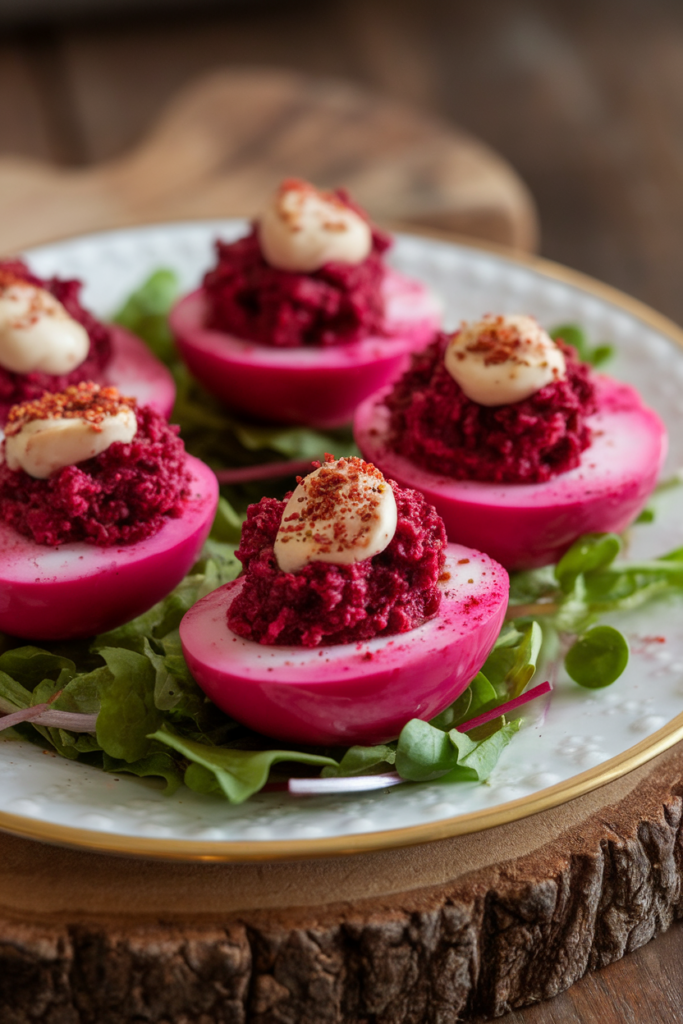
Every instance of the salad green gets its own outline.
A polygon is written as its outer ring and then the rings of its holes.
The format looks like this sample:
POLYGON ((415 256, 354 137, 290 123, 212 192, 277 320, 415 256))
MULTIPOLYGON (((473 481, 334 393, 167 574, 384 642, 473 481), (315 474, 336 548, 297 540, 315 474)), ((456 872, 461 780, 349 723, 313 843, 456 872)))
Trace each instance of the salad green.
MULTIPOLYGON (((508 618, 482 670, 455 702, 430 722, 415 719, 407 723, 396 741, 369 747, 318 749, 271 748, 272 741, 233 721, 208 700, 191 677, 182 654, 178 628, 183 614, 200 598, 238 575, 240 565, 235 556, 242 523, 241 509, 265 491, 261 483, 223 489, 213 529, 198 563, 174 591, 143 615, 93 640, 35 646, 0 634, 0 712, 27 717, 13 727, 16 735, 108 772, 157 777, 171 794, 183 783, 199 793, 214 793, 238 804, 269 784, 279 784, 295 773, 345 777, 396 771, 404 781, 485 781, 520 726, 520 717, 491 716, 527 691, 532 678, 542 671, 554 681, 563 662, 571 679, 590 689, 609 685, 623 672, 629 655, 626 639, 612 626, 598 622, 605 613, 634 608, 654 598, 683 592, 683 548, 650 562, 618 562, 623 540, 614 534, 591 534, 578 539, 556 566, 512 574, 508 618), (458 728, 483 714, 486 723, 462 732, 458 728)), ((143 337, 173 371, 179 389, 175 415, 189 450, 218 468, 264 461, 320 458, 326 450, 350 450, 344 432, 325 434, 303 428, 256 427, 228 416, 194 383, 176 357, 165 316, 178 288, 173 273, 159 270, 128 301, 115 319, 143 337)), ((556 332, 586 355, 586 340, 577 328, 562 327, 556 332)), ((602 346, 592 352, 594 362, 603 360, 602 346)))

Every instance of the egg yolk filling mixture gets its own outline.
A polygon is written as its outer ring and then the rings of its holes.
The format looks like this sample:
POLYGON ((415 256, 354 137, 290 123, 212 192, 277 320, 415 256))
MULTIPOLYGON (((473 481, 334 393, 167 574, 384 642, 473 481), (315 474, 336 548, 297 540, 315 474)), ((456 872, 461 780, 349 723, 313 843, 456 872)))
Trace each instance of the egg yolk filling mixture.
MULTIPOLYGON (((389 236, 373 228, 370 254, 359 263, 332 261, 313 271, 303 272, 278 268, 265 261, 256 224, 250 234, 234 243, 216 242, 218 264, 205 276, 203 284, 208 303, 208 327, 266 345, 282 348, 308 346, 324 347, 355 342, 372 335, 383 335, 384 309, 382 285, 385 274, 382 255, 391 245, 389 236)), ((355 209, 342 189, 333 193, 344 206, 355 209)))
POLYGON ((589 377, 590 367, 579 361, 573 348, 558 341, 557 346, 565 357, 566 373, 562 379, 555 379, 524 399, 506 405, 482 405, 467 397, 444 363, 444 354, 451 339, 442 334, 434 343, 412 357, 412 364, 383 401, 390 411, 390 447, 424 469, 458 480, 471 480, 500 483, 540 483, 579 465, 581 453, 590 445, 591 433, 586 420, 596 409, 594 387, 589 377))
POLYGON ((69 387, 61 394, 45 393, 39 400, 12 407, 0 451, 0 519, 39 544, 53 546, 78 540, 103 547, 140 542, 156 533, 168 518, 179 518, 183 513, 185 499, 190 495, 190 476, 186 467, 184 446, 178 435, 179 427, 169 425, 164 418, 148 407, 136 408, 135 400, 121 397, 116 388, 87 383, 69 387), (86 434, 90 431, 95 441, 110 419, 133 413, 132 439, 128 442, 114 441, 102 452, 77 464, 62 466, 45 478, 30 475, 22 468, 10 468, 9 447, 22 432, 43 424, 64 426, 65 421, 78 421, 86 434))
MULTIPOLYGON (((359 459, 344 459, 322 465, 333 475, 337 466, 352 474, 361 470, 378 476, 381 488, 391 488, 396 506, 389 532, 394 529, 392 540, 378 554, 342 565, 313 559, 294 571, 281 570, 276 552, 294 517, 286 513, 293 494, 286 495, 283 501, 265 497, 249 508, 237 556, 244 565, 242 588, 228 610, 228 625, 233 632, 258 643, 314 647, 319 645, 366 641, 378 635, 408 632, 437 613, 442 596, 438 584, 444 568, 446 537, 443 521, 419 493, 387 482, 375 468, 359 459)), ((334 525, 318 548, 324 557, 344 559, 350 553, 343 517, 334 517, 334 525)), ((315 496, 318 525, 333 520, 333 510, 323 508, 333 489, 321 487, 315 496)), ((372 508, 362 507, 360 520, 371 519, 372 508)))
POLYGON ((90 343, 86 358, 76 367, 66 374, 54 374, 37 371, 22 373, 13 372, 0 365, 0 403, 13 404, 40 398, 45 391, 55 392, 62 391, 68 386, 86 380, 100 380, 103 372, 111 357, 111 343, 109 329, 83 308, 79 300, 82 283, 77 280, 63 280, 56 278, 44 280, 31 273, 22 261, 0 261, 0 297, 6 289, 18 284, 28 284, 44 290, 61 303, 68 315, 86 330, 90 343))

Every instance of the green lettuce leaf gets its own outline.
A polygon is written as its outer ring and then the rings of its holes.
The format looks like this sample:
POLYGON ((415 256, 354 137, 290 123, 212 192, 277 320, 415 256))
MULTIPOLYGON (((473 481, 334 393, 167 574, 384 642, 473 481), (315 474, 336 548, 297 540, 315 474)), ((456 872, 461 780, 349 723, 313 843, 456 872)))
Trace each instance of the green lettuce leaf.
POLYGON ((97 721, 97 739, 102 749, 110 756, 130 763, 137 761, 149 753, 150 745, 148 735, 158 728, 163 718, 154 703, 155 675, 154 667, 147 657, 125 648, 104 647, 100 652, 113 678, 103 684, 100 690, 100 709, 97 721))
POLYGON ((135 291, 131 294, 123 306, 113 317, 113 321, 128 329, 146 342, 157 358, 167 365, 173 365, 178 359, 175 343, 168 324, 168 314, 179 294, 179 282, 177 276, 172 270, 160 269, 154 273, 135 291))
POLYGON ((350 747, 345 753, 338 765, 325 767, 321 773, 322 777, 334 777, 373 774, 390 771, 395 763, 396 757, 395 744, 382 744, 371 747, 357 746, 350 747))
POLYGON ((212 792, 219 787, 225 797, 232 803, 238 804, 243 802, 265 785, 272 766, 280 762, 294 762, 309 765, 323 765, 336 766, 336 761, 326 756, 287 750, 245 750, 215 747, 185 739, 166 730, 160 730, 152 734, 149 738, 166 744, 180 753, 192 763, 185 775, 185 784, 202 792, 212 792), (208 784, 212 788, 207 788, 207 772, 215 777, 208 784), (194 766, 199 766, 205 772, 198 772, 194 766))
MULTIPOLYGON (((541 628, 537 622, 533 622, 521 634, 517 634, 519 638, 515 645, 496 645, 481 670, 492 686, 495 696, 506 700, 518 696, 525 690, 536 670, 543 637, 541 628)), ((475 717, 480 711, 474 708, 468 717, 475 717)), ((483 705, 479 705, 479 710, 487 710, 483 705)))
POLYGON ((128 762, 111 757, 107 754, 104 754, 102 769, 111 774, 127 773, 140 777, 158 777, 164 779, 166 783, 164 790, 165 795, 170 796, 183 784, 183 774, 172 754, 162 750, 152 752, 136 761, 128 762))
POLYGON ((17 710, 33 706, 32 695, 32 691, 23 686, 6 672, 0 670, 0 709, 5 713, 11 713, 17 710))
POLYGON ((567 324, 556 327, 549 332, 551 337, 555 340, 561 339, 567 344, 575 348, 581 360, 597 367, 602 365, 610 360, 614 353, 614 348, 611 344, 601 343, 594 347, 589 346, 585 333, 578 325, 567 324))
POLYGON ((417 782, 430 781, 457 771, 456 775, 451 776, 451 781, 485 781, 495 766, 502 752, 520 725, 519 720, 506 724, 500 724, 488 735, 475 739, 471 733, 460 733, 455 728, 446 733, 419 719, 414 719, 405 726, 400 735, 396 752, 396 770, 404 780, 417 782))
POLYGON ((0 657, 0 671, 5 672, 29 690, 33 690, 38 683, 47 678, 56 679, 64 668, 74 675, 75 671, 75 663, 70 659, 31 645, 15 648, 4 652, 0 657))

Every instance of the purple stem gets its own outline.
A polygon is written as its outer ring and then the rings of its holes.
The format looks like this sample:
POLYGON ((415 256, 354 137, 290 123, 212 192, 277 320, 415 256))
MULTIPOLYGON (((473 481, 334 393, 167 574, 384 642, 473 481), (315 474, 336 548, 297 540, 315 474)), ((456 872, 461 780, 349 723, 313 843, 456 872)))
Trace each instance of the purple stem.
POLYGON ((457 726, 456 731, 466 733, 499 717, 510 712, 532 700, 553 690, 550 682, 546 681, 536 686, 515 698, 457 726))
POLYGON ((311 460, 292 460, 273 462, 233 469, 217 470, 216 476, 220 484, 235 484, 308 473, 311 469, 311 460))
POLYGON ((34 724, 65 729, 76 732, 94 732, 96 728, 97 715, 66 712, 52 709, 49 704, 43 703, 8 714, 0 718, 0 731, 10 728, 17 724, 28 721, 34 724))

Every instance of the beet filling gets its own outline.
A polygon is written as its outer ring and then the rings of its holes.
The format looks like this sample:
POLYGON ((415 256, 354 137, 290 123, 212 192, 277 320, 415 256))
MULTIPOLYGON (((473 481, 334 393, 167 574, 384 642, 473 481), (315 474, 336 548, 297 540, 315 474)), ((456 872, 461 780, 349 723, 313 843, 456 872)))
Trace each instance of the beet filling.
POLYGON ((383 401, 391 412, 389 447, 423 468, 454 479, 504 483, 538 483, 574 468, 579 464, 581 452, 590 445, 591 434, 585 419, 597 410, 589 366, 580 362, 573 348, 558 341, 566 359, 567 378, 549 384, 523 401, 498 407, 483 406, 467 398, 445 367, 443 357, 449 338, 442 334, 434 343, 412 357, 412 364, 383 401))
MULTIPOLYGON (((367 336, 384 334, 384 308, 382 285, 385 273, 382 255, 391 245, 389 236, 373 228, 373 248, 366 260, 359 264, 330 263, 310 274, 285 271, 270 266, 262 256, 256 231, 253 227, 250 234, 234 243, 215 242, 219 260, 216 268, 206 274, 203 284, 209 307, 208 327, 269 346, 285 348, 307 346, 327 347, 359 341, 367 336)), ((343 191, 338 189, 338 194, 348 205, 352 205, 343 191)))
POLYGON ((85 328, 90 338, 90 348, 85 360, 67 375, 52 375, 41 372, 18 374, 0 367, 0 403, 8 406, 40 398, 45 391, 54 392, 62 391, 68 386, 85 380, 101 383, 104 370, 111 357, 111 341, 109 328, 94 318, 80 303, 79 299, 82 283, 77 280, 62 280, 55 277, 45 280, 33 275, 22 261, 0 261, 0 287, 17 281, 26 282, 44 289, 53 295, 65 308, 68 314, 85 328))
POLYGON ((437 613, 442 595, 437 585, 445 563, 446 535, 442 519, 418 492, 392 484, 399 518, 395 537, 384 551, 357 564, 340 566, 314 561, 295 574, 279 570, 273 548, 289 493, 282 502, 268 497, 249 507, 237 556, 244 565, 244 583, 228 612, 228 627, 244 638, 264 644, 305 646, 366 641, 376 636, 409 631, 437 613))
POLYGON ((56 546, 69 542, 80 541, 103 547, 135 543, 154 535, 167 519, 181 517, 190 491, 190 475, 186 467, 184 446, 178 435, 179 427, 167 425, 166 420, 147 406, 136 410, 138 429, 133 441, 127 444, 116 442, 99 455, 75 466, 67 467, 48 479, 35 479, 21 470, 11 471, 4 462, 0 466, 0 519, 41 545, 56 546))

